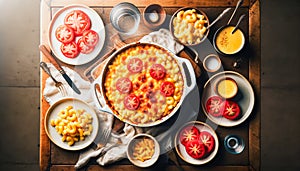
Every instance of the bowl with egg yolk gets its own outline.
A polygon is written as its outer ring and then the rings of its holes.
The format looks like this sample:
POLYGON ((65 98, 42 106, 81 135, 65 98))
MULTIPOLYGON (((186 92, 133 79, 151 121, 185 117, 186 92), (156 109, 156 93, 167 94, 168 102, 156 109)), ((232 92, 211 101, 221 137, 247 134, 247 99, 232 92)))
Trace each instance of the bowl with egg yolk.
POLYGON ((226 99, 230 99, 236 96, 236 95, 238 91, 238 86, 235 80, 229 77, 225 77, 227 78, 223 78, 218 81, 217 82, 215 88, 215 92, 220 96, 226 99))

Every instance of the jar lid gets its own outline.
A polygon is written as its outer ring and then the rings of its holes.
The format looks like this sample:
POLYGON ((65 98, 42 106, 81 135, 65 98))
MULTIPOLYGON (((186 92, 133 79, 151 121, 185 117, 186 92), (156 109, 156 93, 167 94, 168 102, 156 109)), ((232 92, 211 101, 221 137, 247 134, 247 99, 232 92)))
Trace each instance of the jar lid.
POLYGON ((226 151, 232 154, 239 154, 244 150, 245 146, 244 140, 239 136, 235 135, 227 135, 224 140, 224 144, 226 151))

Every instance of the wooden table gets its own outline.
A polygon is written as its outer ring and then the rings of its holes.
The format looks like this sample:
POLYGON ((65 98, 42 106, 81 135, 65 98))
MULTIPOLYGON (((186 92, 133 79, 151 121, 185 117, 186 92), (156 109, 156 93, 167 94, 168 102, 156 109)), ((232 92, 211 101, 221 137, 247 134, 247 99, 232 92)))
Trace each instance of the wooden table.
MULTIPOLYGON (((230 128, 219 127, 215 130, 218 135, 220 143, 220 147, 216 157, 210 162, 202 166, 193 166, 181 160, 179 162, 184 170, 220 170, 224 171, 243 170, 260 170, 260 119, 261 101, 260 70, 261 58, 260 35, 260 4, 259 0, 244 0, 243 6, 239 9, 231 23, 235 23, 241 14, 247 14, 247 19, 242 22, 240 26, 247 36, 248 42, 242 53, 233 57, 227 57, 220 55, 224 69, 227 70, 234 70, 245 76, 251 84, 255 93, 255 106, 249 118, 241 125, 230 128), (223 143, 225 136, 229 134, 236 134, 240 136, 245 140, 246 146, 245 150, 241 154, 235 155, 231 154, 225 151, 223 143), (232 63, 240 57, 243 61, 240 68, 236 69, 232 67, 232 63)), ((49 105, 42 96, 42 92, 45 86, 45 80, 49 77, 43 72, 41 72, 41 94, 40 98, 41 102, 40 119, 40 170, 74 170, 74 165, 79 157, 79 152, 66 151, 53 144, 48 138, 44 129, 44 117, 49 105)), ((41 2, 41 35, 40 43, 48 46, 48 26, 54 13, 59 9, 67 5, 74 4, 84 4, 96 10, 103 20, 105 25, 109 25, 109 13, 113 6, 123 1, 120 0, 87 0, 83 1, 75 0, 45 0, 41 2)), ((150 0, 129 0, 134 4, 142 11, 148 4, 156 3, 165 7, 167 14, 172 15, 178 8, 186 6, 193 6, 203 10, 211 21, 217 17, 225 8, 230 7, 234 8, 236 4, 237 0, 203 0, 199 1, 187 0, 150 0)), ((108 170, 112 171, 123 170, 142 170, 130 164, 127 159, 121 161, 106 167, 102 167, 96 164, 95 161, 91 161, 83 170, 108 170)), ((208 38, 211 42, 214 33, 219 27, 226 24, 231 14, 231 12, 211 28, 208 38)), ((178 170, 175 164, 168 162, 168 164, 160 165, 160 161, 154 166, 147 170, 178 170)), ((89 63, 81 66, 76 66, 75 70, 84 76, 83 72, 93 63, 100 59, 96 59, 89 63)), ((198 85, 203 85, 207 79, 207 75, 203 72, 200 78, 197 79, 198 85)), ((99 56, 104 55, 113 45, 109 44, 104 49, 99 56)), ((199 120, 205 119, 203 112, 200 109, 199 120)), ((39 60, 49 62, 42 54, 39 60)), ((204 86, 199 86, 200 93, 204 86)), ((202 61, 204 56, 199 56, 202 61)), ((67 66, 73 68, 70 65, 62 64, 67 66)))

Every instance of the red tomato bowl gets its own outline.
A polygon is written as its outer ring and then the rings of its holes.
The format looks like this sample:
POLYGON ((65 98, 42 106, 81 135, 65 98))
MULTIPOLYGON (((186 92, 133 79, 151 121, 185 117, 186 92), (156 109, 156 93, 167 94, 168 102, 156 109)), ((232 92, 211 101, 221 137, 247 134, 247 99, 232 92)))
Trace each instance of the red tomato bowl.
POLYGON ((175 143, 175 149, 180 158, 186 162, 195 165, 202 165, 207 163, 211 161, 216 155, 219 147, 219 143, 217 134, 215 132, 208 124, 198 121, 192 121, 183 125, 179 130, 175 136, 174 145, 175 143), (190 129, 194 134, 196 138, 191 139, 187 142, 183 142, 182 132, 186 131, 186 129, 190 129), (190 150, 193 149, 193 151, 190 150))
MULTIPOLYGON (((195 74, 192 66, 190 62, 186 59, 178 57, 174 54, 160 45, 153 43, 146 43, 134 42, 136 43, 131 43, 124 46, 115 52, 108 58, 103 67, 103 72, 93 81, 92 88, 94 89, 93 96, 94 100, 98 106, 98 109, 101 111, 107 112, 112 114, 119 119, 124 122, 130 124, 134 126, 145 127, 149 127, 157 125, 163 123, 174 115, 180 107, 183 101, 188 94, 196 87, 197 87, 195 74), (106 94, 104 86, 105 81, 105 77, 108 70, 108 67, 114 60, 119 54, 128 49, 139 46, 146 46, 148 45, 153 46, 156 48, 163 49, 170 56, 176 61, 178 67, 183 79, 183 89, 181 97, 179 101, 175 107, 174 107, 170 113, 155 121, 144 123, 134 123, 131 121, 120 117, 116 110, 110 107, 108 99, 105 94, 106 94), (187 80, 187 79, 189 79, 189 85, 187 80)), ((167 92, 166 95, 170 95, 167 92)))

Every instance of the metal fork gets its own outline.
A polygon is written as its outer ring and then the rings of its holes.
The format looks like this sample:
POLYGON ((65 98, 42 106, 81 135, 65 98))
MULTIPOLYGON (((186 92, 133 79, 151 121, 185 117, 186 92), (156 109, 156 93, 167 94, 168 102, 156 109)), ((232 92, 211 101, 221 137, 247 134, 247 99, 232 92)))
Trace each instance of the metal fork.
POLYGON ((52 75, 50 70, 46 63, 44 62, 40 62, 40 66, 52 79, 55 83, 55 85, 58 89, 62 96, 67 96, 67 92, 62 82, 57 81, 52 75))
POLYGON ((105 128, 98 137, 96 141, 95 139, 96 147, 94 147, 95 150, 99 149, 106 145, 109 139, 111 133, 111 129, 107 128, 105 128))

